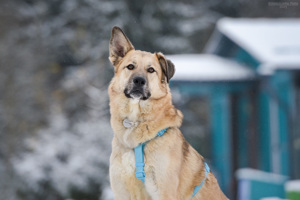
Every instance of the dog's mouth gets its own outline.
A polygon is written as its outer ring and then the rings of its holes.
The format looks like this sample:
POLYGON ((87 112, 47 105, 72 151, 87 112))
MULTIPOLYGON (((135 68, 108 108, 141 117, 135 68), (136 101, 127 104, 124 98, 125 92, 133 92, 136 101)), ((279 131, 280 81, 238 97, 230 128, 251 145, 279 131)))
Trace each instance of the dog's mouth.
POLYGON ((147 100, 151 95, 151 93, 149 92, 145 92, 144 90, 140 89, 133 88, 132 90, 128 90, 127 87, 124 91, 124 93, 127 98, 138 99, 143 100, 147 100))

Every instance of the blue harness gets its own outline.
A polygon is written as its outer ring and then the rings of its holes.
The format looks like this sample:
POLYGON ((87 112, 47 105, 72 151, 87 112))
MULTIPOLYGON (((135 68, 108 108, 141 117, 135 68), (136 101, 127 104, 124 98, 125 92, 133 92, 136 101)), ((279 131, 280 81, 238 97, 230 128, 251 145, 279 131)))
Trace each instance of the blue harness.
MULTIPOLYGON (((144 168, 145 164, 144 159, 144 149, 146 142, 143 143, 134 148, 135 155, 135 159, 136 165, 135 163, 136 168, 135 177, 139 179, 144 183, 145 183, 145 173, 144 168)), ((193 195, 193 198, 196 194, 204 184, 207 178, 207 176, 210 171, 210 169, 206 162, 205 163, 205 177, 200 184, 201 185, 195 186, 192 197, 193 195)), ((162 136, 167 130, 167 128, 161 130, 157 133, 156 137, 158 136, 162 136)))

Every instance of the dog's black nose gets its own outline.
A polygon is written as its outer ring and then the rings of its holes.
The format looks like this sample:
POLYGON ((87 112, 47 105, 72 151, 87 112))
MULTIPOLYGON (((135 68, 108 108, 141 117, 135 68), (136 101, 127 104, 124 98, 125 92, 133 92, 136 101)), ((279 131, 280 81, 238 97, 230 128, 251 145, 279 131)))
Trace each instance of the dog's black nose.
POLYGON ((134 85, 140 87, 145 85, 146 83, 146 82, 145 78, 141 77, 135 77, 133 80, 134 85))

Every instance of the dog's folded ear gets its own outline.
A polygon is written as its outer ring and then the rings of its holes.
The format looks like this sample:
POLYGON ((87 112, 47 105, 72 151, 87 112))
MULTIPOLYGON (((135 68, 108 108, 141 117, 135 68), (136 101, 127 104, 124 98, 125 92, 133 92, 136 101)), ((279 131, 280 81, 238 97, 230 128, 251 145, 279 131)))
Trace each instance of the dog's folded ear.
POLYGON ((175 67, 173 63, 169 60, 165 58, 165 56, 161 53, 155 53, 156 56, 158 60, 162 70, 164 76, 162 77, 162 81, 166 79, 169 84, 169 81, 173 76, 175 72, 175 67))
POLYGON ((133 45, 131 43, 127 37, 124 33, 119 27, 115 26, 112 30, 110 42, 110 52, 109 59, 114 66, 116 66, 118 63, 129 51, 134 49, 133 45))

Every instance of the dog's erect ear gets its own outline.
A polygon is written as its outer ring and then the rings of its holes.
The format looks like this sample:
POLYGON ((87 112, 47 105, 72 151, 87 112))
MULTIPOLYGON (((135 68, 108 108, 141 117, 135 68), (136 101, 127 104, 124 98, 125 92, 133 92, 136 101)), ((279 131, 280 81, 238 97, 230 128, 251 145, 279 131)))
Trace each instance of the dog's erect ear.
POLYGON ((155 53, 158 60, 162 69, 162 71, 164 75, 162 78, 163 81, 166 77, 166 79, 169 84, 169 81, 173 76, 175 72, 175 67, 174 65, 170 60, 166 59, 162 53, 155 53))
POLYGON ((124 33, 119 27, 115 26, 112 30, 110 42, 110 52, 109 59, 114 66, 116 66, 121 59, 131 50, 135 48, 133 46, 131 43, 124 33))

